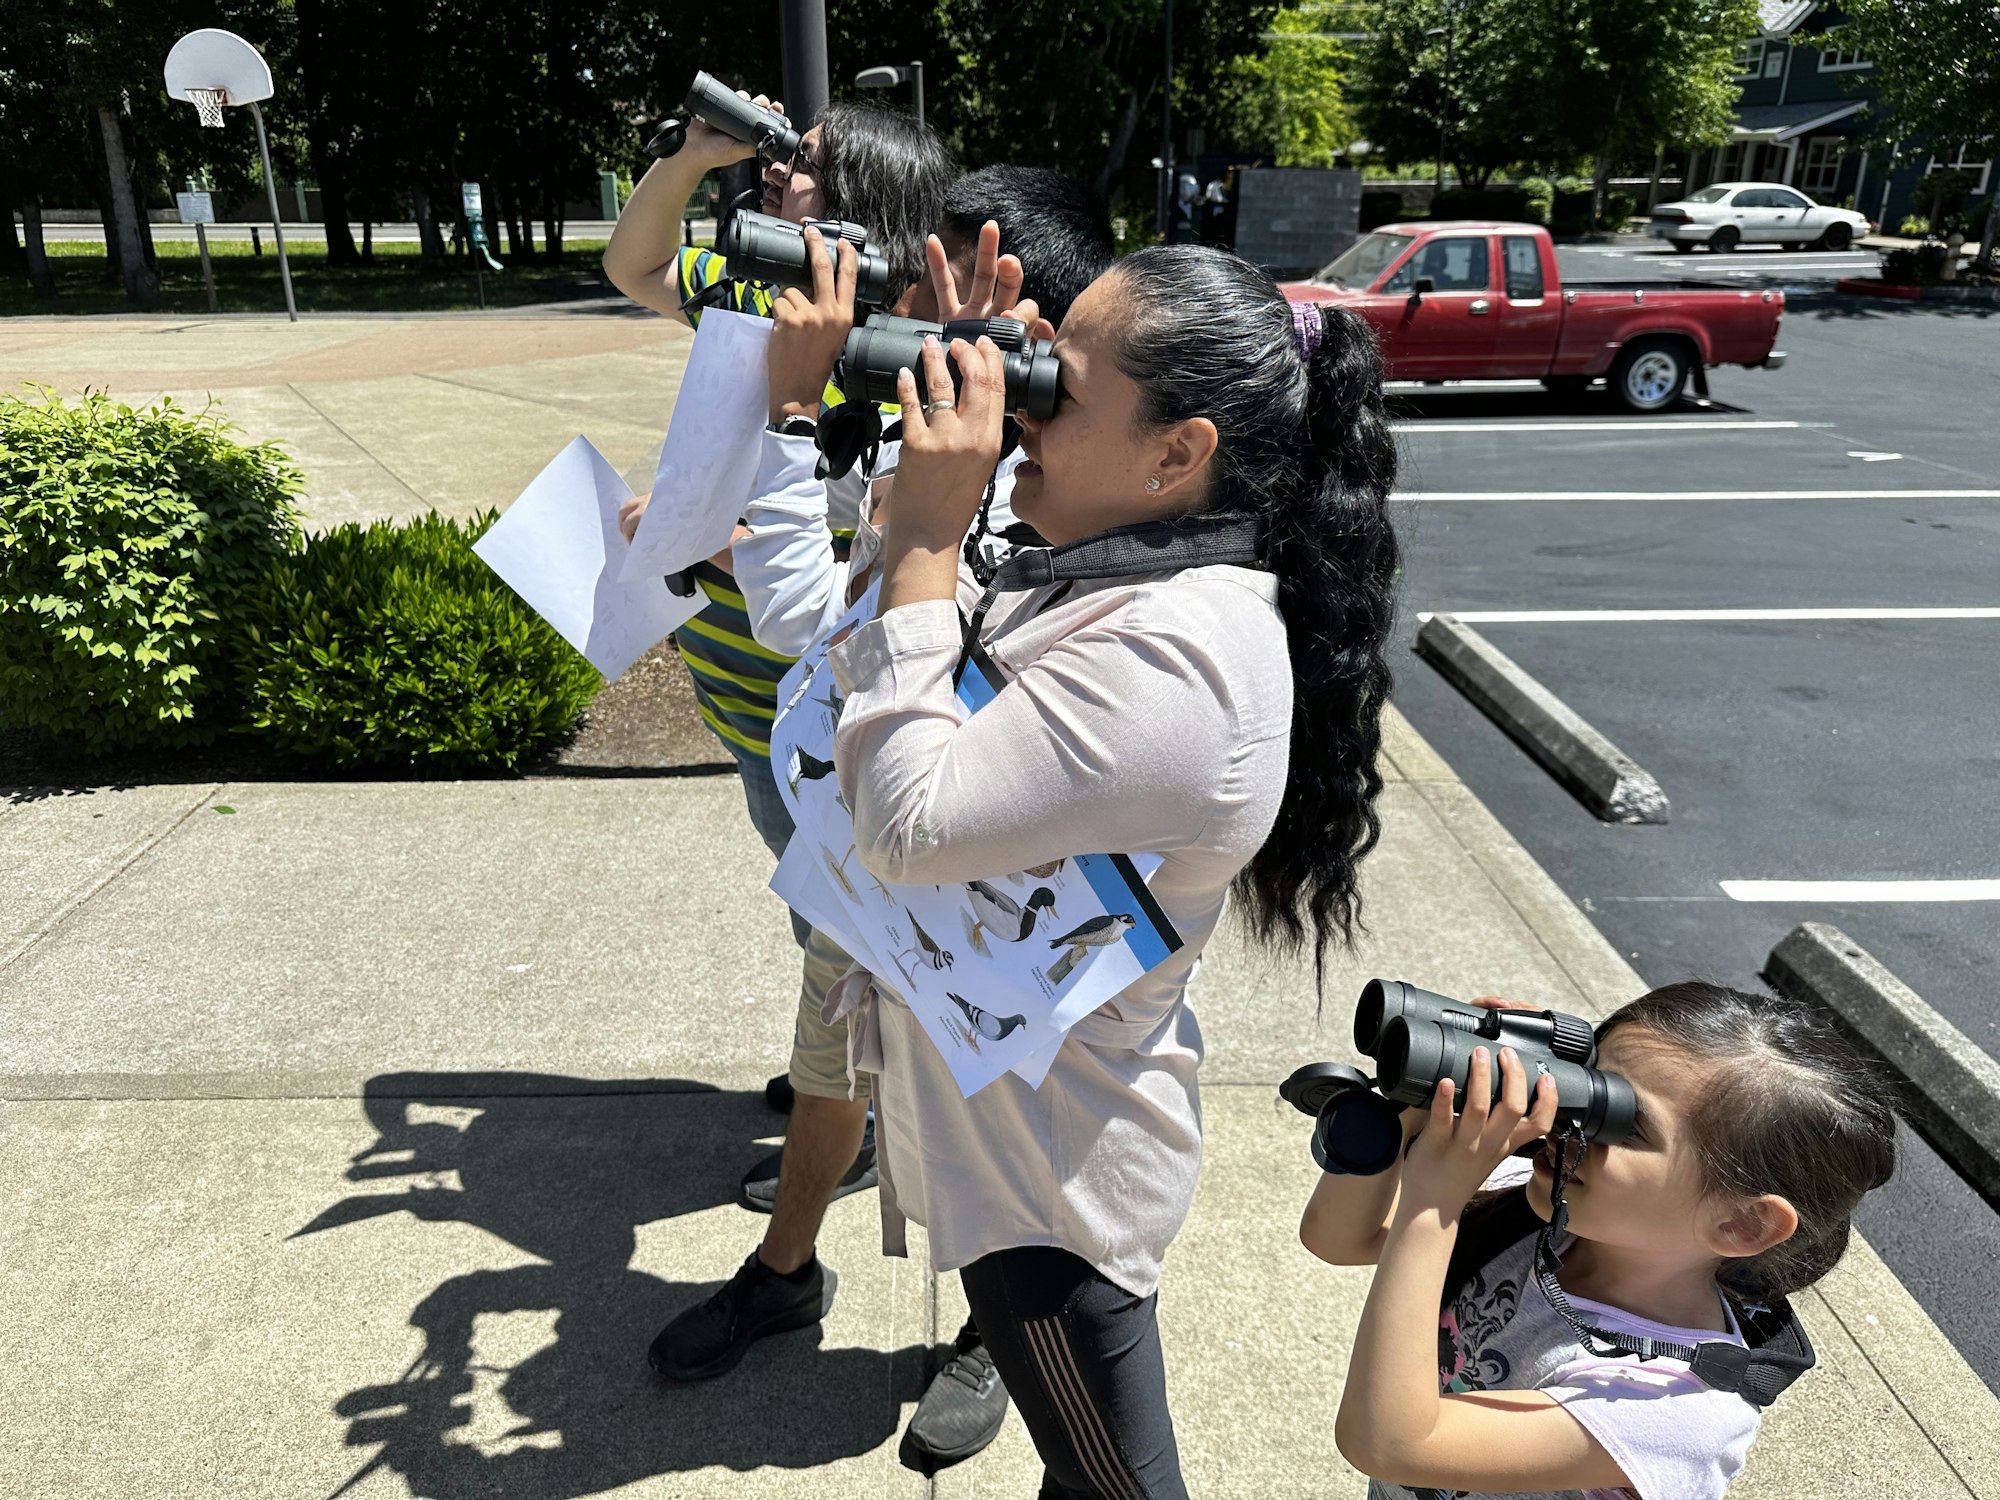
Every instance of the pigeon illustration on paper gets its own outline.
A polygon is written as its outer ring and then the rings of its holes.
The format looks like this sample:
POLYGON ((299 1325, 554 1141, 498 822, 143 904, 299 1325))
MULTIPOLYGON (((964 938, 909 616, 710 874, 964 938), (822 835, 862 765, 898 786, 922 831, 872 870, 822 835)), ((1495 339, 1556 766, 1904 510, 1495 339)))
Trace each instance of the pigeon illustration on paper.
POLYGON ((1018 1014, 1005 1017, 999 1017, 971 1003, 954 993, 947 991, 947 996, 964 1014, 967 1024, 981 1037, 989 1041, 1001 1040, 1026 1023, 1026 1015, 1018 1014))
POLYGON ((1093 918, 1048 944, 1051 950, 1066 949, 1047 970, 1047 978, 1052 985, 1059 985, 1066 979, 1091 948, 1110 946, 1118 941, 1137 924, 1135 918, 1128 913, 1114 913, 1093 918))
POLYGON ((837 767, 830 761, 820 760, 801 748, 794 751, 787 778, 791 790, 796 795, 802 781, 818 781, 834 774, 837 767))

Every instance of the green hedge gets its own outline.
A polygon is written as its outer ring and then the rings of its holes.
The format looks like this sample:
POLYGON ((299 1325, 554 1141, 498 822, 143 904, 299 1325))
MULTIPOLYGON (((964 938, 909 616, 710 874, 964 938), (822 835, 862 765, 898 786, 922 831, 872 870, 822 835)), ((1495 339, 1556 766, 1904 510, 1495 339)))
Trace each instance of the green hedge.
POLYGON ((267 568, 296 552, 301 542, 295 499, 303 486, 300 472, 275 446, 247 446, 213 413, 187 414, 168 400, 139 411, 94 391, 71 403, 44 389, 33 399, 0 396, 0 723, 39 728, 91 755, 207 742, 237 719, 232 693, 245 606, 267 568))
POLYGON ((471 545, 499 516, 491 510, 462 525, 434 513, 406 524, 345 525, 313 538, 302 555, 276 567, 249 612, 254 650, 244 684, 253 727, 282 755, 353 769, 449 776, 511 771, 566 740, 603 681, 596 670, 512 592, 471 550, 471 545))
POLYGON ((1520 186, 1491 187, 1484 189, 1454 187, 1435 195, 1429 217, 1433 219, 1485 219, 1521 222, 1542 222, 1531 216, 1531 195, 1525 184, 1520 186))

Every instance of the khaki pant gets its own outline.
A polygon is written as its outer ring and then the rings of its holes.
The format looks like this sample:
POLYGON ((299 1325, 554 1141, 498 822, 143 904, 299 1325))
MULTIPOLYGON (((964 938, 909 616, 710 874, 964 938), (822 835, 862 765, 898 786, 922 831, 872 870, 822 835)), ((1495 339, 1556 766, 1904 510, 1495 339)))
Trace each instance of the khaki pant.
MULTIPOLYGON (((850 1093, 847 1066, 848 1025, 844 1018, 830 1025, 821 1019, 822 1007, 830 988, 848 971, 854 961, 822 932, 812 928, 804 942, 801 991, 788 1076, 796 1092, 822 1098, 847 1099, 850 1093)), ((870 1091, 866 1074, 858 1079, 852 1097, 866 1100, 870 1091)))

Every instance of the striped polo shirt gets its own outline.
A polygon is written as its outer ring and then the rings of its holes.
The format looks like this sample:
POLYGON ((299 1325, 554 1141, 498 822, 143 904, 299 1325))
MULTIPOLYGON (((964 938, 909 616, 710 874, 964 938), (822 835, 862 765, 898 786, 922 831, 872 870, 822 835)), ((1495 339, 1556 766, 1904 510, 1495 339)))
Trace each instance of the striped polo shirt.
MULTIPOLYGON (((690 571, 708 602, 701 612, 675 630, 675 644, 692 677, 699 712, 710 729, 728 745, 767 760, 779 684, 795 658, 765 649, 752 636, 745 600, 731 575, 705 560, 690 571)), ((683 302, 728 275, 725 259, 705 248, 683 247, 678 260, 679 289, 683 302)), ((768 283, 738 281, 731 284, 726 299, 734 310, 769 317, 776 292, 768 283)), ((830 383, 823 399, 828 406, 844 399, 830 383)), ((852 532, 836 532, 836 546, 846 547, 852 532)), ((689 319, 698 325, 701 309, 689 309, 689 319)))

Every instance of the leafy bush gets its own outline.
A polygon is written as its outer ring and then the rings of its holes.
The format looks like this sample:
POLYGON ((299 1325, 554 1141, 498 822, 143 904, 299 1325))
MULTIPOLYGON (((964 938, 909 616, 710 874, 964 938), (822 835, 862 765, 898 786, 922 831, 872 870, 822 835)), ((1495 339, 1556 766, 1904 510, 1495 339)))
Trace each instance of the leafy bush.
POLYGON ((1605 202, 1605 211, 1598 221, 1597 228, 1614 233, 1622 230, 1630 223, 1636 212, 1637 205, 1636 198, 1628 192, 1619 190, 1607 192, 1605 202))
POLYGON ((1885 283, 1906 285, 1916 284, 1921 278, 1918 254, 1914 248, 1903 247, 1887 251, 1881 258, 1880 277, 1885 283))
POLYGON ((1434 198, 1429 215, 1432 219, 1493 219, 1529 222, 1529 195, 1522 187, 1500 187, 1481 189, 1458 187, 1445 190, 1434 198))
POLYGON ((1904 237, 1926 237, 1931 231, 1930 219, 1915 215, 1908 215, 1901 221, 1898 233, 1904 237))
POLYGON ((204 743, 235 722, 234 679, 245 607, 269 567, 297 550, 301 541, 295 499, 304 484, 299 470, 273 445, 249 446, 230 438, 230 426, 212 412, 189 414, 168 400, 138 411, 94 391, 71 403, 44 389, 37 400, 0 397, 0 720, 44 730, 90 754, 204 743))
POLYGON ((1537 176, 1524 179, 1519 185, 1524 197, 1526 215, 1531 221, 1545 225, 1550 222, 1556 190, 1554 182, 1546 177, 1537 176))
POLYGON ((1549 222, 1552 234, 1566 236, 1589 234, 1592 228, 1594 187, 1589 181, 1571 176, 1555 179, 1549 222))
POLYGON ((1385 224, 1403 221, 1406 212, 1402 195, 1399 191, 1381 190, 1364 190, 1361 196, 1358 228, 1365 232, 1385 224))
POLYGON ((434 513, 406 524, 344 525, 311 540, 302 556, 273 570, 251 613, 255 643, 244 685, 255 727, 280 754, 356 769, 381 769, 447 776, 509 771, 565 740, 603 681, 595 669, 512 592, 470 548, 499 515, 490 510, 462 526, 434 513))

